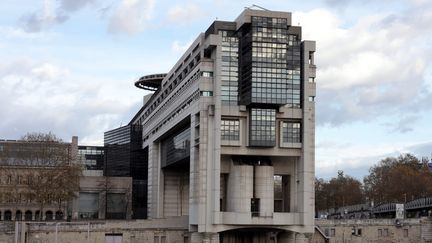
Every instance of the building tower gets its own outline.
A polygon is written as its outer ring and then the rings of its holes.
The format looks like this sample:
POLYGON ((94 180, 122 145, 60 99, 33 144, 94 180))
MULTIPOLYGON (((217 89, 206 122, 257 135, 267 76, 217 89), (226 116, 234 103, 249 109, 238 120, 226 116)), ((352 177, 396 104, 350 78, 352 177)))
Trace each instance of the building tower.
POLYGON ((136 82, 136 86, 155 92, 150 96, 145 97, 145 104, 132 120, 131 124, 142 126, 142 148, 146 153, 144 164, 148 164, 147 189, 147 218, 186 217, 191 235, 191 242, 279 242, 303 242, 314 229, 314 190, 315 78, 316 68, 314 64, 315 41, 302 41, 301 27, 291 25, 291 13, 247 9, 233 22, 215 21, 205 33, 201 33, 168 74, 147 75, 136 82))

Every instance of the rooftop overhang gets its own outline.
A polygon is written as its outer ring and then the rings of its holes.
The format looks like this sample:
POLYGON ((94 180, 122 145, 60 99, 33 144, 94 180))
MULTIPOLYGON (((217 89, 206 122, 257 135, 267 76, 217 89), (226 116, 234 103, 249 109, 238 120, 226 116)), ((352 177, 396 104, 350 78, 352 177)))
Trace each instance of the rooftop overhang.
POLYGON ((156 91, 161 85, 162 81, 165 77, 168 74, 164 73, 160 73, 162 74, 155 74, 147 75, 142 77, 137 81, 135 82, 135 86, 142 89, 152 91, 156 91))

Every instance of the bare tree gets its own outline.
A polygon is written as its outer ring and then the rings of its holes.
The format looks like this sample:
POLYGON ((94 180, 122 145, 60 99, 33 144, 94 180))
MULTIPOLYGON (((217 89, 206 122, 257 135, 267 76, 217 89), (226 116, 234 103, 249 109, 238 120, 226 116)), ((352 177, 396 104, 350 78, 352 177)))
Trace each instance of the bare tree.
MULTIPOLYGON (((79 190, 79 178, 82 170, 81 165, 73 161, 73 152, 70 144, 66 143, 51 133, 28 133, 19 140, 4 147, 0 153, 0 161, 2 173, 12 177, 15 183, 10 183, 12 189, 13 188, 26 183, 26 187, 19 186, 20 190, 19 196, 21 201, 25 200, 37 204, 41 213, 46 205, 58 205, 60 210, 68 201, 75 197, 75 192, 79 190)), ((41 220, 42 213, 38 214, 41 220)))

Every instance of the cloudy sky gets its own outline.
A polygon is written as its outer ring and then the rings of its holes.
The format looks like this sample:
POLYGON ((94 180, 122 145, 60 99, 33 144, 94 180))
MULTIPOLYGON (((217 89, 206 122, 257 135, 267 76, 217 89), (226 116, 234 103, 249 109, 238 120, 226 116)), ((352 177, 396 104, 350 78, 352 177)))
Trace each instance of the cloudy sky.
POLYGON ((27 132, 37 131, 44 132, 52 131, 68 142, 72 135, 78 135, 82 144, 102 144, 104 131, 126 124, 139 108, 145 91, 134 88, 133 83, 142 75, 168 71, 192 41, 215 20, 234 20, 244 8, 256 4, 271 10, 289 11, 293 13, 293 23, 302 25, 304 39, 317 40, 317 89, 316 168, 317 176, 328 178, 336 175, 336 170, 344 170, 346 174, 361 178, 366 174, 369 167, 384 157, 410 152, 420 156, 431 156, 432 150, 432 0, 313 0, 301 1, 287 0, 245 1, 211 0, 189 1, 131 0, 1 0, 0 8, 0 138, 17 139, 27 132))

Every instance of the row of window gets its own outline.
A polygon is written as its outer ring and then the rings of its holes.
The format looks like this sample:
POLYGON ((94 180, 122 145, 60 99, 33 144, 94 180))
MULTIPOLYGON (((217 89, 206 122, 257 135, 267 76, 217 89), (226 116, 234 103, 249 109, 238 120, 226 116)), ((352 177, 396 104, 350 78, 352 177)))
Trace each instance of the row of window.
POLYGON ((238 101, 238 39, 235 35, 233 31, 218 31, 222 36, 222 58, 221 87, 221 100, 222 104, 227 105, 237 105, 238 101))
MULTIPOLYGON (((377 236, 380 237, 389 237, 390 235, 389 229, 387 228, 382 228, 384 229, 379 228, 378 230, 377 228, 377 236)), ((335 237, 335 228, 325 228, 324 232, 326 236, 331 237, 335 237)), ((352 228, 351 233, 352 235, 361 236, 362 234, 362 229, 360 228, 352 228)), ((408 229, 403 229, 403 237, 407 237, 409 236, 409 232, 408 229)))
MULTIPOLYGON (((251 124, 251 141, 253 141, 251 145, 258 143, 274 143, 276 138, 275 125, 276 123, 274 118, 271 113, 259 111, 257 112, 255 109, 251 124)), ((298 121, 283 121, 282 124, 282 141, 285 143, 302 143, 301 134, 301 123, 298 121)), ((237 119, 221 119, 221 140, 240 141, 240 121, 237 119)))

